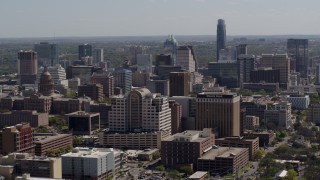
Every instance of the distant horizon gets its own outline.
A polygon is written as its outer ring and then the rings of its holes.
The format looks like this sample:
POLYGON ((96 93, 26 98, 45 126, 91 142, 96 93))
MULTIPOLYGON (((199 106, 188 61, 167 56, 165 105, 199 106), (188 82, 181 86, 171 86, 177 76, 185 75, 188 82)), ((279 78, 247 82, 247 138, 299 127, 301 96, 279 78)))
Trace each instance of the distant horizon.
POLYGON ((52 37, 77 37, 132 36, 158 36, 162 34, 199 35, 215 35, 217 26, 218 19, 224 19, 226 24, 226 34, 229 36, 247 36, 251 34, 259 36, 280 35, 314 35, 319 34, 320 24, 318 21, 320 14, 318 7, 320 7, 320 1, 316 0, 309 0, 305 1, 297 0, 193 0, 106 0, 89 1, 85 0, 57 0, 53 1, 33 0, 24 1, 14 0, 6 0, 1 2, 0 11, 0 20, 1 24, 0 37, 5 38, 52 37))

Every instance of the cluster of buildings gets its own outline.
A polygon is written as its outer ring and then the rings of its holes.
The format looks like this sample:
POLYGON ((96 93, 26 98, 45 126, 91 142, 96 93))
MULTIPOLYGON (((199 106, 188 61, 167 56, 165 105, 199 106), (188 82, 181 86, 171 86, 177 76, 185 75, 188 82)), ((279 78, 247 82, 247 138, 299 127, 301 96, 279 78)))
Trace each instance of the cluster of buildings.
POLYGON ((5 156, 0 158, 0 175, 9 178, 27 173, 31 176, 38 177, 80 179, 105 179, 116 174, 123 163, 123 152, 116 149, 131 150, 159 149, 161 153, 161 163, 167 167, 190 166, 193 170, 209 172, 213 176, 231 173, 235 174, 252 160, 259 146, 264 147, 271 143, 276 136, 272 130, 292 128, 295 118, 292 111, 308 110, 308 119, 320 125, 320 104, 310 104, 310 96, 318 92, 320 83, 312 84, 309 77, 316 75, 319 81, 320 71, 315 70, 315 65, 308 57, 308 40, 298 39, 289 39, 287 43, 288 53, 263 54, 259 57, 247 54, 247 44, 240 44, 234 48, 226 46, 226 29, 225 20, 219 19, 217 27, 217 61, 208 63, 208 67, 200 70, 193 46, 179 46, 177 40, 171 35, 165 40, 163 53, 154 56, 145 53, 145 48, 141 46, 131 46, 128 50, 128 57, 121 67, 111 68, 105 60, 103 49, 93 47, 89 44, 83 44, 78 47, 78 59, 73 61, 59 61, 56 44, 42 43, 34 45, 34 51, 22 51, 18 53, 18 81, 22 88, 4 95, 1 90, 0 108, 4 111, 0 113, 0 153, 5 156), (62 115, 67 125, 66 133, 36 133, 34 128, 49 127, 49 116, 62 115), (264 95, 243 96, 237 93, 238 90, 244 90, 274 92, 274 96, 264 95), (84 138, 87 143, 83 146, 93 146, 89 148, 73 148, 75 136, 84 138), (60 157, 51 158, 49 152, 59 151, 60 157))

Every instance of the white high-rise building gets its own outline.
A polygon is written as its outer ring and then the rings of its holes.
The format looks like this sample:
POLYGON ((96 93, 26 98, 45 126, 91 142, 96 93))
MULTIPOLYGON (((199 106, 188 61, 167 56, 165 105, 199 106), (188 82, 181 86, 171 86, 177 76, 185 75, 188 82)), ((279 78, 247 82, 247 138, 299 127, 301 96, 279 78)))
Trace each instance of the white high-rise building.
POLYGON ((193 72, 197 71, 197 64, 194 53, 192 46, 180 46, 177 50, 176 65, 181 67, 189 72, 193 72))
MULTIPOLYGON (((53 66, 47 67, 49 72, 51 75, 52 79, 55 85, 56 84, 61 84, 62 79, 63 80, 66 80, 66 72, 64 68, 59 64, 55 65, 57 66, 53 66)), ((38 70, 37 77, 37 83, 39 83, 40 78, 41 74, 43 71, 44 67, 42 67, 38 70)))
POLYGON ((109 112, 109 127, 111 131, 118 132, 116 131, 123 132, 129 131, 132 132, 147 132, 164 131, 171 132, 171 108, 170 110, 167 97, 162 96, 158 94, 152 94, 148 89, 144 88, 138 88, 133 90, 126 96, 115 96, 111 98, 112 109, 109 112))
POLYGON ((110 149, 96 148, 91 149, 87 148, 75 148, 69 153, 65 154, 61 156, 62 160, 62 177, 69 179, 84 179, 107 179, 107 177, 114 176, 116 171, 120 168, 120 163, 122 160, 122 151, 117 151, 111 148, 110 149))

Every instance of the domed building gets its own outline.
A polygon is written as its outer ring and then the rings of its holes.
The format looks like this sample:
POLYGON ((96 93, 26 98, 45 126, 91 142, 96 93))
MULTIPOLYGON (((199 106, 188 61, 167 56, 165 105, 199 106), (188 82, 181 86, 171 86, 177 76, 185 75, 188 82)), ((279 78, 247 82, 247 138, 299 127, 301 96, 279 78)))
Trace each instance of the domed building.
POLYGON ((40 81, 38 85, 38 92, 45 96, 49 96, 53 94, 54 92, 54 84, 50 73, 49 72, 47 67, 45 67, 40 77, 40 81))

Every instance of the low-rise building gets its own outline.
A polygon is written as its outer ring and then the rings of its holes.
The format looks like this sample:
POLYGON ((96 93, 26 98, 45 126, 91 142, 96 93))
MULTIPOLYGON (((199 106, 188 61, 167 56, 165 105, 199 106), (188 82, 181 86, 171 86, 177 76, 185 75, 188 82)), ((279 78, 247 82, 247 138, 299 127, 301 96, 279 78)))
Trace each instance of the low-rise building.
POLYGON ((291 95, 286 97, 287 101, 292 104, 292 108, 298 109, 300 110, 304 110, 308 108, 310 103, 310 100, 309 95, 291 95))
POLYGON ((189 175, 188 180, 204 180, 208 178, 208 172, 204 171, 198 171, 196 172, 190 176, 189 175))
POLYGON ((56 134, 48 133, 50 134, 45 134, 41 133, 43 134, 35 134, 35 155, 39 156, 43 156, 48 154, 46 153, 50 150, 57 150, 61 148, 65 149, 66 148, 70 148, 72 147, 73 139, 71 134, 56 134))
POLYGON ((108 147, 111 147, 119 149, 139 149, 156 148, 160 149, 161 147, 161 141, 166 138, 170 136, 170 132, 168 131, 156 131, 158 132, 154 132, 132 133, 115 133, 101 132, 99 135, 99 139, 100 145, 108 147))
POLYGON ((66 119, 68 123, 69 129, 72 133, 74 135, 90 135, 94 133, 96 131, 100 129, 100 114, 98 113, 90 113, 82 111, 77 111, 77 112, 66 114, 66 119))
POLYGON ((0 128, 2 128, 8 126, 13 126, 15 125, 23 122, 28 123, 33 127, 46 126, 48 125, 48 113, 38 113, 37 111, 25 110, 18 110, 14 111, 3 113, 0 114, 0 128))
POLYGON ((62 174, 63 178, 72 179, 77 179, 81 180, 88 179, 104 180, 109 177, 114 176, 117 171, 121 168, 122 162, 122 151, 117 151, 111 148, 109 149, 95 148, 91 149, 87 148, 73 148, 72 152, 62 155, 62 174))
POLYGON ((270 131, 265 130, 261 130, 260 129, 253 131, 249 131, 249 130, 244 132, 244 134, 243 134, 245 138, 254 138, 258 137, 259 139, 259 146, 261 147, 268 146, 273 141, 276 136, 274 132, 275 131, 269 130, 270 131))
POLYGON ((309 122, 312 122, 316 124, 317 125, 319 125, 320 123, 320 104, 311 104, 308 109, 308 112, 307 117, 309 122))
POLYGON ((215 138, 211 128, 206 128, 202 131, 196 131, 190 130, 175 134, 161 141, 161 161, 165 166, 170 167, 178 167, 184 165, 188 165, 193 166, 196 170, 197 163, 197 159, 201 157, 206 152, 214 145, 215 138))
POLYGON ((217 147, 219 148, 214 148, 205 153, 202 157, 198 158, 198 166, 197 170, 200 171, 204 171, 209 172, 211 176, 215 176, 220 175, 220 176, 225 175, 229 173, 234 174, 236 173, 249 163, 249 152, 248 148, 243 148, 217 147))
POLYGON ((259 139, 257 136, 256 138, 242 137, 238 136, 240 137, 230 137, 220 138, 215 140, 215 144, 224 147, 233 147, 248 148, 249 150, 249 158, 251 162, 252 160, 253 162, 255 153, 259 148, 259 139))
POLYGON ((244 119, 243 125, 244 129, 253 130, 257 128, 259 128, 259 117, 247 115, 244 119))

